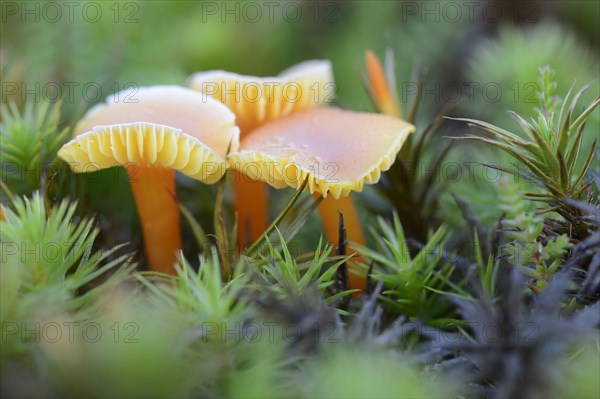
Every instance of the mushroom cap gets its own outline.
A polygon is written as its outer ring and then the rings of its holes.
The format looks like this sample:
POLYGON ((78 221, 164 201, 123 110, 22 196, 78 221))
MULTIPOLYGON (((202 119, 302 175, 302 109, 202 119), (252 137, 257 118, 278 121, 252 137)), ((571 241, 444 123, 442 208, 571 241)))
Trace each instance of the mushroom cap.
POLYGON ((239 145, 239 129, 235 124, 235 115, 223 104, 189 89, 176 86, 155 86, 153 87, 128 89, 108 97, 105 103, 92 108, 76 128, 76 136, 61 148, 58 155, 71 165, 73 172, 88 172, 119 165, 139 164, 145 166, 156 166, 178 170, 191 177, 206 183, 217 182, 226 171, 226 158, 228 150, 236 150, 239 145))
POLYGON ((265 122, 296 111, 316 106, 331 100, 335 93, 333 74, 330 62, 325 60, 312 60, 303 62, 283 71, 276 77, 265 77, 245 76, 230 72, 219 70, 196 73, 188 79, 188 86, 203 93, 204 95, 211 96, 226 104, 237 115, 237 121, 243 136, 265 122))
POLYGON ((373 184, 379 180, 382 171, 388 170, 394 162, 398 153, 409 134, 415 130, 414 126, 397 118, 373 113, 361 113, 326 107, 306 110, 286 116, 265 124, 250 133, 241 141, 240 150, 229 154, 229 165, 254 179, 264 181, 276 188, 288 186, 299 188, 307 177, 310 193, 318 193, 325 197, 330 194, 335 198, 349 195, 351 191, 362 191, 364 183, 373 184))

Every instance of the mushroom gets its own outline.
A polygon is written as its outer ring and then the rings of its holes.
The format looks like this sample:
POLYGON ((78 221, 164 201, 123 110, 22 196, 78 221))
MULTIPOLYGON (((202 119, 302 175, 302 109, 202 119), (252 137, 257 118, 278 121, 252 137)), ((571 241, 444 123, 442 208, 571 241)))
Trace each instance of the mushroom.
POLYGON ((147 259, 150 269, 163 272, 172 273, 177 251, 181 248, 181 238, 179 214, 175 191, 175 170, 208 184, 216 183, 226 172, 226 157, 228 149, 236 150, 239 144, 239 130, 235 123, 235 116, 227 107, 192 90, 176 86, 155 86, 144 88, 137 88, 117 93, 107 98, 106 103, 92 108, 76 128, 76 136, 61 148, 58 155, 69 164, 75 173, 84 173, 119 165, 126 168, 141 222, 147 259))
MULTIPOLYGON (((330 61, 313 60, 300 63, 282 72, 276 77, 263 77, 245 76, 225 71, 212 71, 196 73, 189 78, 188 83, 189 87, 217 99, 227 105, 235 114, 242 138, 264 123, 297 111, 318 106, 329 100, 334 95, 334 84, 330 61)), ((235 205, 238 218, 238 245, 241 251, 249 242, 255 242, 264 232, 268 225, 268 192, 266 184, 251 178, 252 172, 241 169, 235 174, 234 185, 235 205)))
MULTIPOLYGON (((276 188, 290 186, 298 189, 308 177, 309 192, 325 197, 319 207, 326 233, 330 241, 335 242, 338 234, 337 225, 338 211, 345 216, 348 240, 364 245, 364 239, 355 207, 350 195, 352 191, 361 192, 365 183, 374 185, 380 178, 381 172, 389 169, 409 134, 414 131, 414 126, 402 120, 386 115, 353 112, 329 107, 322 107, 297 112, 262 125, 241 139, 239 150, 229 153, 229 164, 233 169, 244 170, 251 178, 264 181, 276 188), (252 168, 245 167, 253 164, 252 168)), ((364 289, 366 282, 356 265, 350 264, 350 288, 364 289)))

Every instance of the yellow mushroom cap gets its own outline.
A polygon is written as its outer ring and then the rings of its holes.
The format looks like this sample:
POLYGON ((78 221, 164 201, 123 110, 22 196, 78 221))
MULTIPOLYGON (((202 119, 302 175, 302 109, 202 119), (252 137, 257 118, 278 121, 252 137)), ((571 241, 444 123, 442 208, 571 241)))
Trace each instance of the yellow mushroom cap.
POLYGON ((300 110, 316 106, 332 100, 335 93, 333 75, 330 61, 323 60, 313 60, 300 63, 282 72, 276 77, 264 77, 246 76, 220 70, 196 73, 189 78, 188 83, 189 87, 206 95, 211 96, 226 104, 237 115, 237 122, 243 134, 247 133, 266 121, 300 110))
POLYGON ((228 149, 235 151, 239 145, 239 129, 235 124, 235 115, 223 104, 189 89, 176 86, 156 86, 144 88, 135 88, 117 93, 107 98, 106 102, 91 109, 77 127, 75 137, 61 148, 58 155, 72 166, 74 172, 88 172, 119 165, 139 164, 145 166, 157 166, 178 170, 191 177, 207 183, 218 181, 225 172, 228 149))
POLYGON ((229 165, 254 179, 264 181, 276 188, 288 186, 299 188, 307 177, 310 193, 319 193, 325 197, 329 194, 336 198, 349 195, 351 191, 362 191, 364 183, 373 184, 379 180, 381 172, 389 169, 394 162, 401 147, 410 133, 414 131, 414 126, 397 118, 378 114, 353 112, 334 108, 325 107, 306 110, 283 117, 263 125, 250 133, 241 141, 240 150, 229 154, 229 165))

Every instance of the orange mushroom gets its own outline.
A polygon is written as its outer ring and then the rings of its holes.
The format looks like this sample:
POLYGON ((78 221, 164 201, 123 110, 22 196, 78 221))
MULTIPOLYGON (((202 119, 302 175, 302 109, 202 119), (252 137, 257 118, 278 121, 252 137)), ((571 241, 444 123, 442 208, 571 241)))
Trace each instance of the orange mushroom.
MULTIPOLYGON (((337 211, 344 213, 348 240, 364 245, 364 239, 356 210, 350 196, 353 191, 361 192, 365 184, 375 184, 380 178, 381 172, 389 169, 409 134, 414 131, 414 126, 394 117, 370 113, 360 113, 327 107, 301 111, 262 125, 241 139, 239 150, 230 153, 228 157, 230 167, 245 171, 251 178, 263 181, 276 188, 289 186, 299 189, 307 177, 310 193, 324 196, 320 210, 325 229, 330 241, 337 241, 337 211)), ((357 266, 350 263, 350 288, 364 289, 366 280, 357 266)))
MULTIPOLYGON (((227 105, 236 115, 241 139, 264 123, 301 110, 321 105, 333 97, 334 91, 333 76, 330 61, 313 60, 304 62, 285 70, 276 77, 263 77, 245 76, 225 71, 212 71, 196 73, 188 80, 189 87, 217 99, 227 105)), ((241 250, 249 243, 257 240, 268 227, 268 190, 265 184, 252 178, 251 173, 242 168, 235 175, 234 185, 235 205, 238 218, 238 245, 241 250)))
POLYGON ((148 264, 152 270, 172 273, 177 251, 182 248, 178 205, 176 200, 174 175, 176 170, 207 184, 215 183, 223 176, 227 169, 226 158, 228 149, 237 150, 239 143, 239 130, 235 123, 235 116, 226 106, 195 91, 175 86, 156 86, 116 93, 108 98, 105 103, 91 109, 76 129, 76 136, 61 148, 58 155, 70 164, 72 170, 77 173, 89 172, 119 165, 126 168, 141 222, 148 264))

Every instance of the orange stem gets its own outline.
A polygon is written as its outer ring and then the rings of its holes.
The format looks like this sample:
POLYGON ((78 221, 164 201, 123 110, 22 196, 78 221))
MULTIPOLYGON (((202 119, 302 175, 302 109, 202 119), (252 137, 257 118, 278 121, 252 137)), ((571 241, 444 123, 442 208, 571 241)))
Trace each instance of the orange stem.
POLYGON ((182 248, 181 239, 179 210, 176 199, 174 170, 156 167, 139 166, 135 168, 128 168, 131 187, 133 193, 141 223, 147 260, 150 269, 156 271, 175 274, 175 270, 173 266, 176 261, 176 253, 182 248))
MULTIPOLYGON (((336 200, 330 195, 321 201, 318 208, 326 235, 331 243, 338 244, 339 224, 339 217, 338 212, 343 213, 347 239, 348 243, 353 242, 360 245, 365 245, 365 241, 360 222, 359 216, 351 196, 343 197, 336 200)), ((366 279, 364 273, 355 261, 348 262, 348 270, 349 288, 364 290, 366 287, 366 279)), ((352 245, 349 245, 350 250, 352 245)))
POLYGON ((258 240, 268 227, 268 186, 263 182, 254 180, 235 170, 234 186, 235 206, 238 218, 237 235, 238 248, 240 252, 248 245, 258 240))
POLYGON ((398 104, 393 96, 386 78, 384 70, 378 58, 372 51, 368 50, 365 54, 368 78, 370 86, 371 94, 381 113, 382 113, 392 116, 399 117, 400 115, 398 104))

